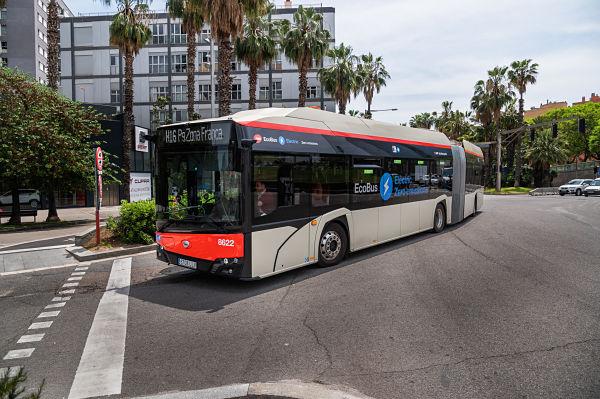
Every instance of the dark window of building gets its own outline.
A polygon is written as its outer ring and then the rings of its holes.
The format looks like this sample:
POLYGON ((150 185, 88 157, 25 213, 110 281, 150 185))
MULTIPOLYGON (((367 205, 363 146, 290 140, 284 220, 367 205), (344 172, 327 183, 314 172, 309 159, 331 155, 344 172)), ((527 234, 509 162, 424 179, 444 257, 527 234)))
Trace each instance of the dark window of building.
POLYGON ((150 27, 151 27, 152 35, 152 43, 155 44, 165 44, 167 41, 167 24, 151 24, 150 27))
POLYGON ((205 84, 201 83, 199 86, 199 100, 202 101, 211 101, 211 85, 209 84, 205 84))
POLYGON ((254 154, 253 188, 253 205, 255 221, 260 224, 308 217, 309 213, 310 167, 310 158, 306 156, 299 156, 276 154, 254 154))
POLYGON ((182 73, 187 71, 187 55, 185 54, 173 54, 172 57, 172 63, 171 67, 172 73, 182 73))
POLYGON ((182 25, 179 23, 172 23, 171 26, 171 43, 174 44, 186 44, 187 42, 187 34, 183 33, 182 30, 182 25))

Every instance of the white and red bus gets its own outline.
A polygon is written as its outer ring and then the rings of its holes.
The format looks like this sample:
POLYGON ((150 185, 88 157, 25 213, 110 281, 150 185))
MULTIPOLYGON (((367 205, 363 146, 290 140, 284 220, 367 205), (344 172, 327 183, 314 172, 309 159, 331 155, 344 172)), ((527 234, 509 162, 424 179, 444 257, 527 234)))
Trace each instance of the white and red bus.
POLYGON ((240 112, 229 117, 173 124, 158 129, 156 190, 158 258, 166 262, 189 268, 241 279, 258 279, 315 263, 325 266, 337 264, 348 253, 428 230, 442 231, 447 224, 456 223, 479 210, 483 203, 483 154, 480 148, 467 142, 453 143, 443 133, 399 126, 307 108, 268 109, 240 112))

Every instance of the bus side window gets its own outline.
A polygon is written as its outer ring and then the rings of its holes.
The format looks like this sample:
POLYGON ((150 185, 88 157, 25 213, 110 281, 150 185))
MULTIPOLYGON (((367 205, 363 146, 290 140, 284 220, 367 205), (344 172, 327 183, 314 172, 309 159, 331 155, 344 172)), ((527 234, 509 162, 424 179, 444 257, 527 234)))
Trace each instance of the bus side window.
POLYGON ((311 199, 311 203, 312 207, 323 207, 333 205, 346 204, 349 202, 348 189, 348 169, 345 157, 326 155, 312 155, 311 199))
POLYGON ((353 203, 366 202, 380 202, 381 198, 379 192, 379 185, 382 172, 381 158, 354 158, 353 163, 351 179, 351 191, 353 195, 353 203))
POLYGON ((254 217, 262 223, 266 223, 304 217, 308 216, 308 182, 310 178, 310 159, 306 156, 299 156, 272 154, 255 154, 253 164, 253 201, 254 217))

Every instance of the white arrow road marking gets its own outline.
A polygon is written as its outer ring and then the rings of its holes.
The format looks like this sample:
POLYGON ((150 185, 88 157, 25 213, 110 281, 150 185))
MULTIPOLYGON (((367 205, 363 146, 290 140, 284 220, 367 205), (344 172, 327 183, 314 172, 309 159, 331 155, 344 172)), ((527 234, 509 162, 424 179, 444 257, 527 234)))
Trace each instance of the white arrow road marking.
POLYGON ((105 292, 99 303, 69 395, 69 399, 79 399, 100 396, 121 394, 127 321, 128 301, 132 258, 115 259, 105 292))

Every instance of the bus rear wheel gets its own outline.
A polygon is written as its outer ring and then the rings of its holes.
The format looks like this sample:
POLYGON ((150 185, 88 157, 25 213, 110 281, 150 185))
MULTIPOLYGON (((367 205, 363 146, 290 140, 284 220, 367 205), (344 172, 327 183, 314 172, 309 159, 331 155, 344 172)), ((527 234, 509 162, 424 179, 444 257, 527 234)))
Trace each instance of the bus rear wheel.
POLYGON ((439 233, 444 230, 444 229, 446 225, 446 212, 444 207, 441 203, 436 206, 434 213, 434 224, 433 226, 434 232, 439 233))
POLYGON ((335 265, 343 259, 347 251, 348 245, 347 235, 342 227, 336 223, 331 223, 325 227, 321 235, 319 242, 319 265, 323 267, 327 267, 335 265))

